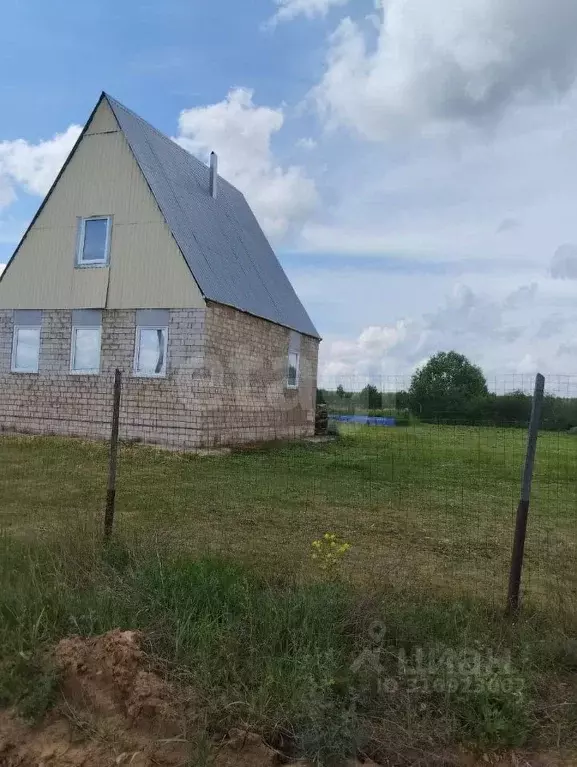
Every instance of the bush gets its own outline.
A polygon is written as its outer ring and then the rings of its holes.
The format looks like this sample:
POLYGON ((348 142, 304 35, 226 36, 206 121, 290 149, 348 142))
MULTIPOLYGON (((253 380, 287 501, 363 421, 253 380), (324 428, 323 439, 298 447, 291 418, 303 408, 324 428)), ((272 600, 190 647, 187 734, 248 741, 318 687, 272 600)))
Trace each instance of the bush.
POLYGON ((562 431, 567 431, 577 426, 577 399, 564 399, 550 396, 546 396, 544 400, 542 414, 542 428, 547 430, 562 431))
MULTIPOLYGON (((527 427, 530 419, 532 404, 532 397, 524 392, 517 391, 503 395, 489 394, 462 402, 459 408, 452 411, 441 411, 428 417, 420 417, 424 422, 435 422, 439 420, 444 420, 463 425, 478 425, 487 424, 502 427, 527 427)), ((547 395, 544 399, 541 418, 541 429, 555 431, 568 431, 577 425, 577 399, 564 399, 547 395)))

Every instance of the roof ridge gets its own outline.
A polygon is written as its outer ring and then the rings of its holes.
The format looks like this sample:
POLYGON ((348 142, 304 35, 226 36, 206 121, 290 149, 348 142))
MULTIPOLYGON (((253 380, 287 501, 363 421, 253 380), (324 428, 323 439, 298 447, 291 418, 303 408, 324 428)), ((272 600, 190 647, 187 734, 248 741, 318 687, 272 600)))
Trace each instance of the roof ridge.
POLYGON ((229 306, 302 333, 318 338, 318 333, 297 295, 243 194, 219 175, 220 190, 215 200, 211 197, 209 185, 210 168, 189 151, 103 91, 102 95, 114 115, 193 277, 206 299, 229 306))
POLYGON ((149 122, 113 97, 104 92, 104 96, 109 102, 112 108, 116 105, 128 113, 134 118, 145 125, 165 141, 169 141, 177 146, 183 152, 184 152, 204 167, 208 166, 197 157, 182 147, 181 145, 174 141, 168 136, 162 132, 149 122))
MULTIPOLYGON (((186 149, 175 140, 158 129, 152 124, 109 94, 103 90, 103 95, 107 100, 113 111, 115 105, 122 109, 135 119, 150 129, 162 139, 178 147, 179 151, 190 157, 201 166, 208 171, 210 169, 206 162, 202 160, 194 154, 186 149)), ((217 172, 218 182, 223 182, 242 196, 242 192, 229 181, 217 172)))

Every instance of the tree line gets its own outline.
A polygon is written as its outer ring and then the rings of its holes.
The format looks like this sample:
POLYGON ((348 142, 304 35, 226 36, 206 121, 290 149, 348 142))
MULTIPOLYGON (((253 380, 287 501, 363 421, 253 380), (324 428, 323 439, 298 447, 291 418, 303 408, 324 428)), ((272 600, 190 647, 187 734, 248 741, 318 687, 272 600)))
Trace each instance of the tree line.
MULTIPOLYGON (((412 376, 410 387, 407 391, 381 393, 375 385, 368 385, 358 392, 348 392, 340 385, 336 390, 318 389, 317 402, 325 404, 330 412, 343 413, 366 412, 371 415, 393 415, 402 423, 414 418, 428 423, 445 422, 464 425, 489 424, 504 426, 525 426, 530 418, 532 396, 521 391, 499 394, 489 392, 486 379, 481 369, 472 363, 463 355, 450 351, 436 354, 412 376)), ((543 403, 542 428, 561 431, 577 427, 577 398, 568 399, 547 395, 543 403)))

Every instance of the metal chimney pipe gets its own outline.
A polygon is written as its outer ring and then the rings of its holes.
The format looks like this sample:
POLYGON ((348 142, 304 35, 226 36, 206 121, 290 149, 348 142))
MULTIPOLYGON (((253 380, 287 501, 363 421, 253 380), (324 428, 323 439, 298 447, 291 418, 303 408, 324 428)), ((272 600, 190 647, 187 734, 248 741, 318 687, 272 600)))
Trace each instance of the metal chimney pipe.
POLYGON ((210 155, 210 193, 213 199, 216 199, 217 195, 218 164, 218 158, 214 150, 210 155))

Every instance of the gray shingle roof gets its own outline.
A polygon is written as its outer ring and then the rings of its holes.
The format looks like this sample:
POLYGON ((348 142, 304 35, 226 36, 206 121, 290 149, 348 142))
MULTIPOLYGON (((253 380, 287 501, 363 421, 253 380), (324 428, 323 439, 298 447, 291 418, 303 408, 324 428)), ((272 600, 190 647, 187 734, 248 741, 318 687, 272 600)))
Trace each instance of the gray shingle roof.
POLYGON ((243 195, 234 187, 219 176, 217 198, 210 195, 210 170, 206 165, 111 97, 104 94, 119 124, 173 235, 202 293, 207 299, 230 306, 314 337, 320 337, 288 279, 243 195))

